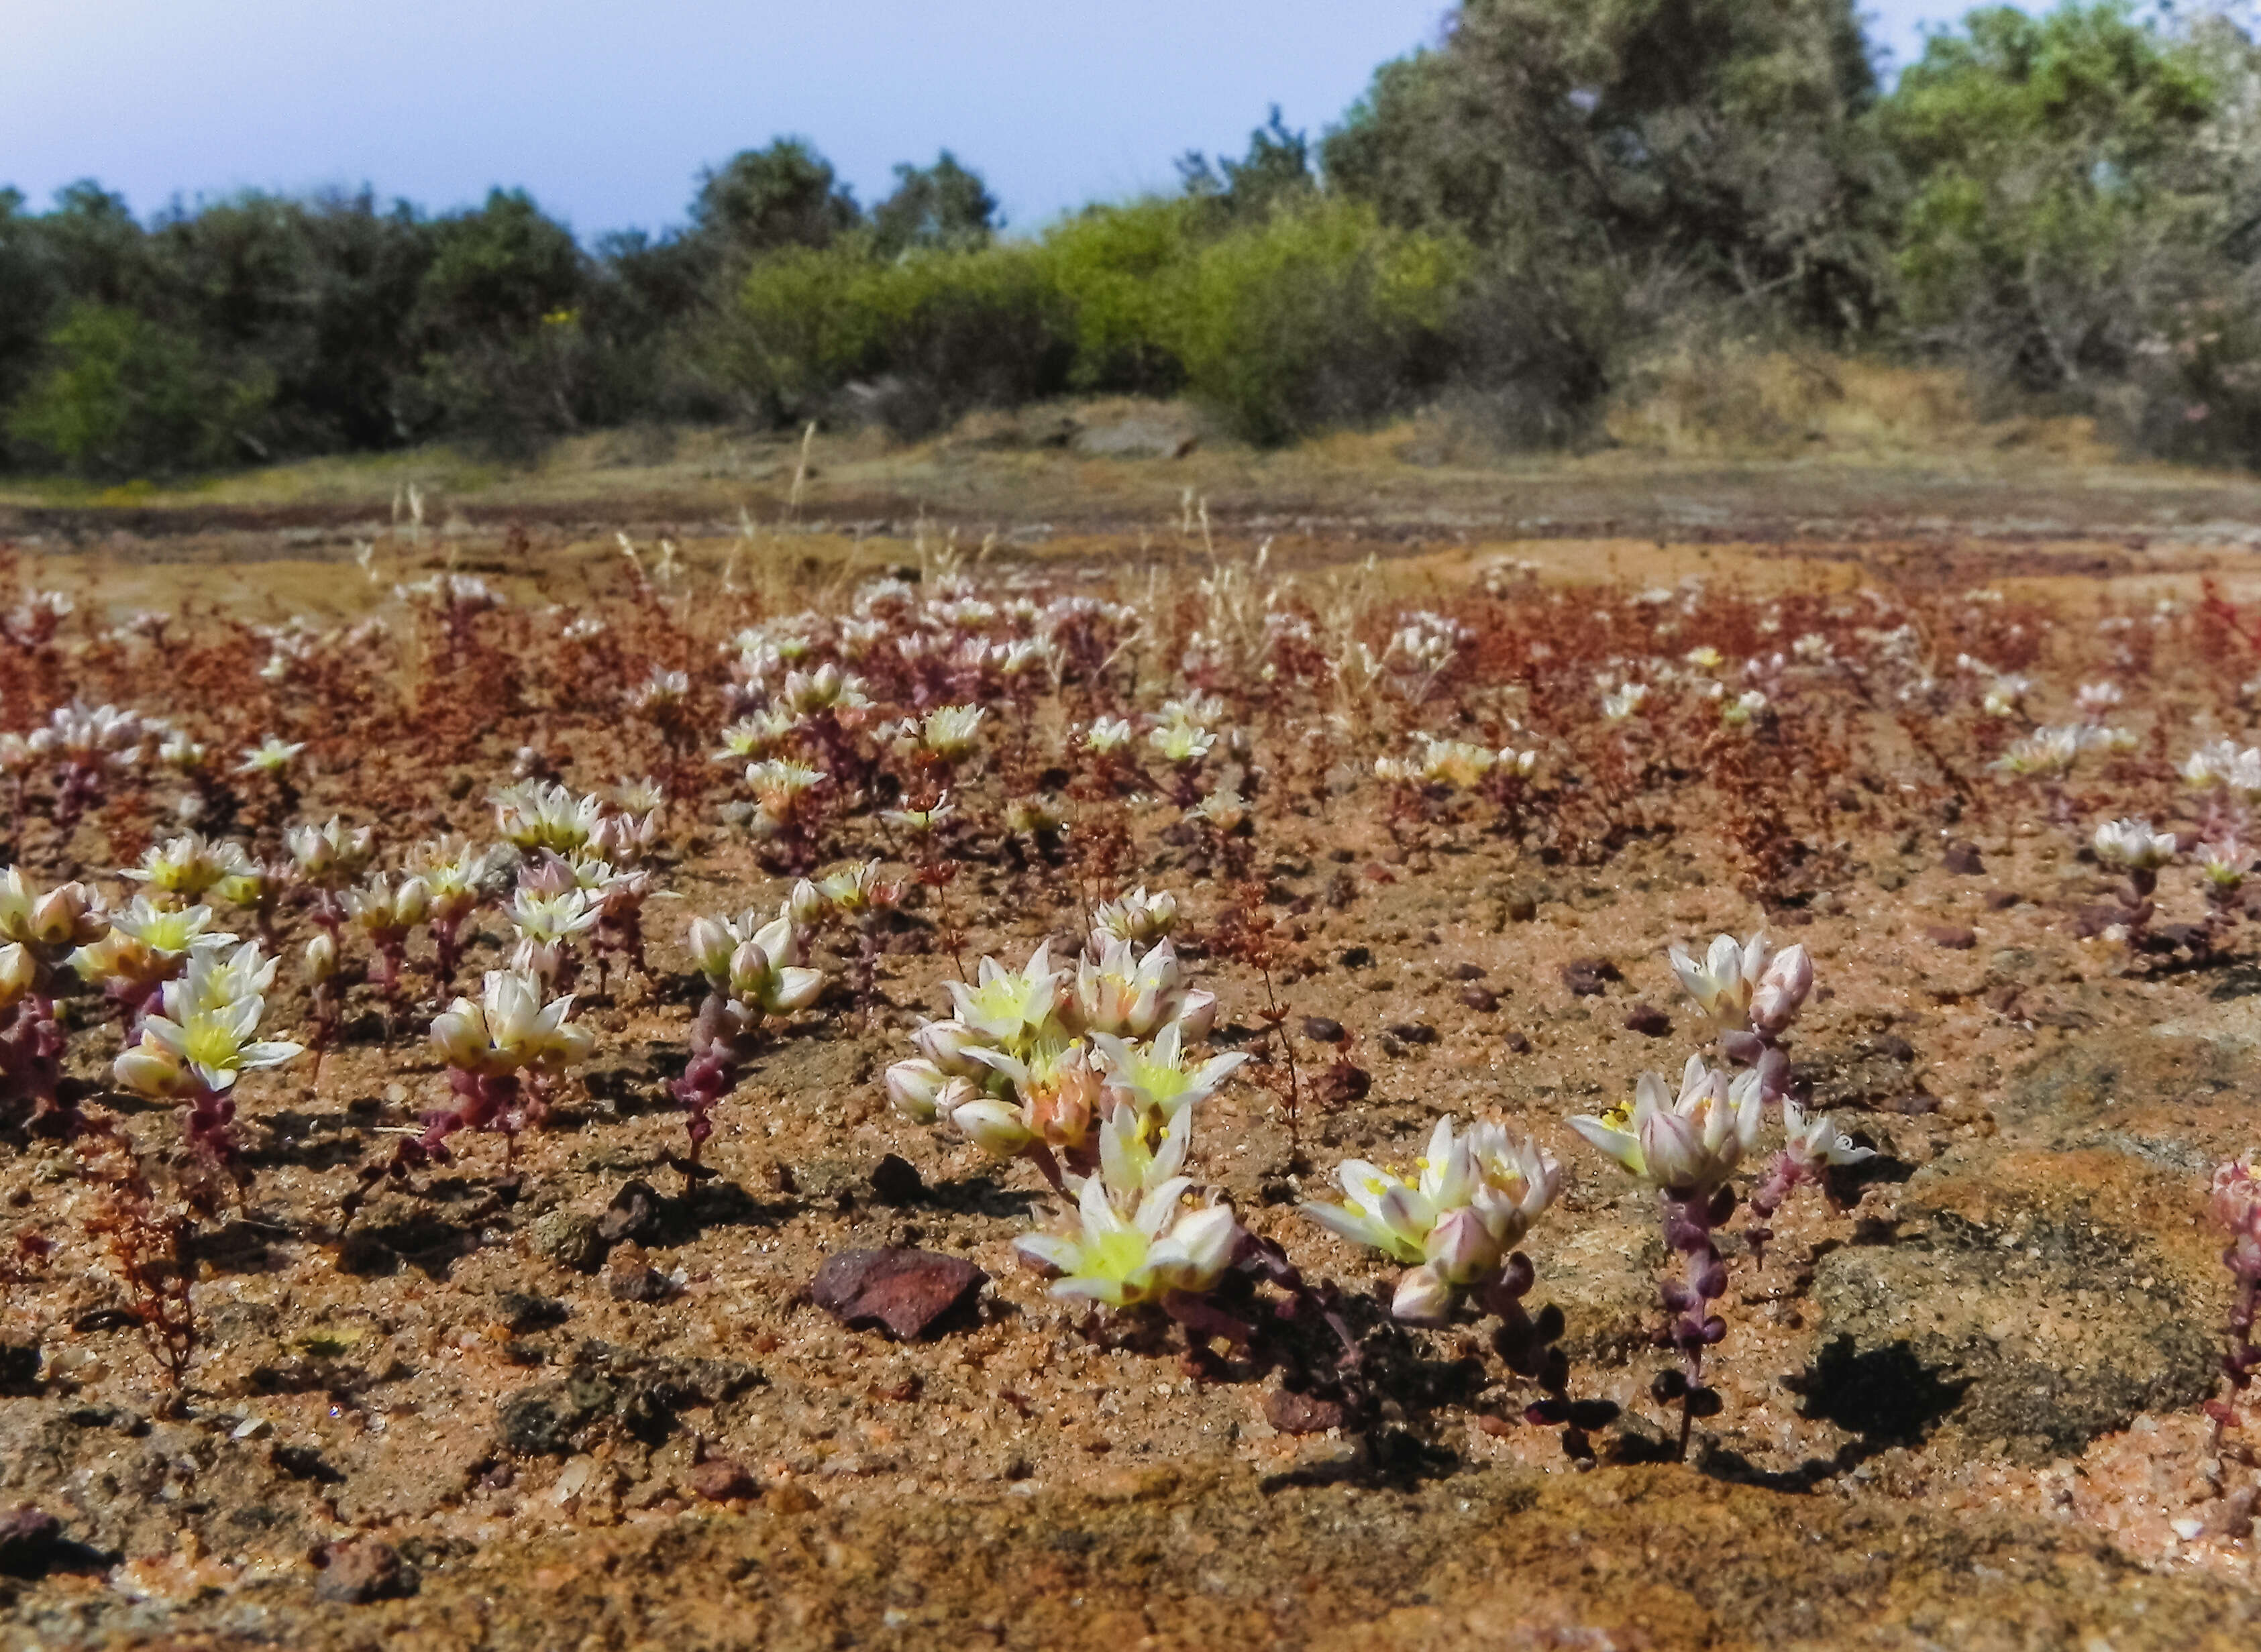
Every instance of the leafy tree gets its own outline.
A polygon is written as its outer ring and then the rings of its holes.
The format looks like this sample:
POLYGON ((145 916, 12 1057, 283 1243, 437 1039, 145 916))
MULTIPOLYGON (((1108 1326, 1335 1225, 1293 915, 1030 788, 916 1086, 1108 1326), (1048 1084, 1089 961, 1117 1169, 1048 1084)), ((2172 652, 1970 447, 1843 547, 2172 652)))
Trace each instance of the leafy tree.
POLYGON ((1384 65, 1366 96, 1320 147, 1328 182, 1399 225, 1450 225, 1543 280, 1560 281, 1579 268, 1611 268, 1626 286, 1665 276, 1700 290, 1775 305, 1805 323, 1836 333, 1867 327, 1878 315, 1884 252, 1877 232, 1878 175, 1857 121, 1877 90, 1852 0, 1468 0, 1451 20, 1442 46, 1384 65))
POLYGON ((424 346, 418 395, 422 421, 510 451, 582 423, 581 394, 589 345, 579 306, 587 287, 586 261, 568 229, 543 214, 525 191, 495 190, 482 208, 439 219, 433 228, 433 256, 422 276, 410 326, 424 346))
POLYGON ((1901 225, 1899 268, 1913 335, 1975 356, 2026 389, 2056 390, 2126 374, 2170 305, 2200 274, 2193 263, 2222 259, 2242 162, 2223 150, 2217 118, 2237 66, 2224 60, 2222 37, 2176 37, 2139 22, 2123 5, 2067 5, 2038 18, 2005 6, 1973 11, 1959 32, 1934 35, 1878 112, 1878 126, 1913 181, 1901 225))
POLYGON ((837 181, 833 167, 803 139, 779 138, 763 149, 743 151, 718 168, 703 170, 691 211, 692 234, 718 262, 735 267, 751 255, 790 247, 822 248, 860 225, 863 218, 851 191, 837 181))
POLYGON ((871 211, 871 227, 876 250, 881 256, 894 257, 911 249, 965 251, 987 247, 1001 224, 997 202, 978 174, 963 167, 946 148, 931 168, 920 168, 906 163, 895 167, 896 189, 871 211))
POLYGON ((1214 164, 1202 150, 1188 151, 1176 163, 1184 194, 1219 204, 1233 217, 1260 216, 1279 204, 1306 198, 1317 186, 1307 134, 1286 128, 1279 104, 1273 104, 1266 125, 1252 130, 1247 154, 1240 161, 1222 158, 1214 164))

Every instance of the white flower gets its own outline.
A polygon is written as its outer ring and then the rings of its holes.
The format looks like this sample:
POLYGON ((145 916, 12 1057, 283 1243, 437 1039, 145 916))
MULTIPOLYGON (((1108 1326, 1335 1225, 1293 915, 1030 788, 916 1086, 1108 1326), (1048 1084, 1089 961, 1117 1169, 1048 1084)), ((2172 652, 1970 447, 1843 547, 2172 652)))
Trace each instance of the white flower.
POLYGON ((1604 695, 1602 703, 1603 716, 1610 721, 1621 721, 1639 713, 1649 692, 1644 684, 1630 683, 1604 695))
POLYGON ((1207 730, 1194 724, 1173 721, 1150 730, 1147 741, 1161 757, 1173 764, 1189 765, 1202 762, 1214 747, 1215 736, 1207 730))
POLYGON ((2155 870, 2171 862, 2178 851, 2178 840, 2172 833, 2154 831, 2146 819, 2127 818, 2099 825, 2091 840, 2099 861, 2131 870, 2155 870))
POLYGON ((952 761, 963 758, 973 751, 987 711, 983 706, 958 704, 938 707, 925 715, 920 740, 926 749, 941 758, 952 761))
POLYGON ((1762 1089, 1758 1071, 1748 1070, 1730 1083, 1724 1073, 1709 1070, 1699 1057, 1690 1056, 1676 1098, 1659 1074, 1640 1074, 1628 1121, 1620 1111, 1604 1117, 1576 1116, 1569 1123, 1590 1143, 1614 1158, 1629 1171, 1661 1189, 1676 1193, 1705 1192, 1725 1180, 1755 1142, 1762 1115, 1762 1089))
POLYGON ((1808 1119, 1798 1102, 1785 1097, 1783 1105, 1787 1150, 1793 1161, 1810 1170, 1855 1164, 1875 1156, 1874 1150, 1857 1146, 1849 1136, 1841 1133, 1826 1113, 1808 1119))
POLYGON ((1766 967, 1770 952, 1762 931, 1739 944, 1731 934, 1717 934, 1700 964, 1677 942, 1669 948, 1670 964, 1683 988, 1708 1017, 1724 1030, 1741 1030, 1748 1026, 1751 996, 1766 967))
POLYGON ((500 1076, 524 1068, 556 1072, 586 1059, 593 1047, 593 1033, 569 1021, 575 996, 571 993, 544 1004, 540 985, 529 972, 496 969, 484 976, 481 999, 458 997, 431 1025, 432 1041, 450 1066, 488 1076, 500 1076))
POLYGON ((1094 720, 1086 733, 1085 743, 1092 752, 1104 755, 1113 754, 1126 746, 1132 734, 1131 726, 1127 719, 1102 718, 1094 720))
POLYGON ((976 986, 953 982, 944 983, 953 1000, 960 1024, 1009 1051, 1033 1041, 1051 1026, 1066 1000, 1068 973, 1051 964, 1048 942, 1040 945, 1020 970, 1008 970, 987 955, 978 964, 976 986))
POLYGON ((1450 1116, 1439 1120, 1418 1167, 1418 1179, 1394 1176, 1364 1161, 1345 1161, 1336 1174, 1349 1202, 1344 1205, 1307 1202, 1303 1212, 1340 1235, 1408 1263, 1423 1265, 1447 1286, 1467 1284, 1491 1272, 1551 1203, 1560 1185, 1560 1167, 1550 1155, 1494 1121, 1480 1122, 1457 1139, 1450 1116))
POLYGON ((1219 1055, 1195 1067, 1182 1053, 1183 1033, 1180 1022, 1172 1022, 1161 1028, 1150 1045, 1142 1047, 1103 1033, 1094 1033, 1092 1042, 1102 1060, 1107 1097, 1117 1105, 1132 1106, 1166 1123, 1215 1094, 1227 1077, 1251 1057, 1245 1052, 1219 1055))
POLYGON ((285 845, 305 878, 319 883, 350 881, 367 864, 373 852, 373 833, 370 827, 346 829, 335 815, 323 826, 293 828, 285 833, 285 845))
POLYGON ((1173 1290, 1200 1295, 1213 1287, 1230 1262, 1238 1242, 1239 1228, 1229 1206, 1185 1208, 1186 1180, 1172 1177, 1144 1196, 1129 1219, 1117 1212, 1102 1176, 1084 1181, 1073 1219, 1064 1231, 1026 1235, 1016 1242, 1022 1253, 1061 1273, 1051 1289, 1053 1296, 1120 1306, 1145 1302, 1173 1290))
POLYGON ((176 1096, 197 1089, 216 1093, 231 1089, 243 1072, 280 1066, 302 1052, 297 1042, 257 1040, 255 1036, 264 1009, 263 990, 273 978, 274 961, 265 959, 256 943, 249 943, 226 960, 214 951, 192 952, 184 975, 163 987, 163 1013, 144 1016, 139 1042, 118 1057, 112 1069, 120 1084, 147 1096, 176 1096))
POLYGON ((1150 895, 1143 884, 1118 899, 1102 904, 1093 914, 1095 937, 1119 939, 1144 945, 1164 938, 1174 927, 1178 915, 1175 897, 1165 890, 1150 895))
POLYGON ((246 750, 239 773, 259 773, 279 776, 288 770, 305 747, 305 742, 290 743, 270 733, 256 747, 246 750))

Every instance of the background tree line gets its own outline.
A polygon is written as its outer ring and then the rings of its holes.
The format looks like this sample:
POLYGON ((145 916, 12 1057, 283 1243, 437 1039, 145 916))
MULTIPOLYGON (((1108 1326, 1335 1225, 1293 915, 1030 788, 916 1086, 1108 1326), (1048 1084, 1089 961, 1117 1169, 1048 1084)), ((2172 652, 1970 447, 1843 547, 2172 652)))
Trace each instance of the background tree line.
POLYGON ((2261 49, 2228 14, 2144 15, 2116 4, 1974 11, 1884 90, 1851 0, 1463 0, 1437 46, 1382 66, 1365 97, 1314 142, 1273 118, 1237 159, 1185 156, 1176 194, 1084 208, 1030 236, 1006 238, 983 180, 945 151, 866 209, 808 144, 783 139, 703 173, 682 225, 581 243, 520 190, 438 217, 370 195, 240 196, 141 220, 91 182, 68 188, 42 213, 0 192, 0 465, 104 476, 147 476, 447 439, 521 453, 563 433, 631 422, 878 418, 904 436, 931 432, 967 409, 1075 393, 1188 394, 1258 442, 1442 404, 1501 447, 1577 440, 1657 353, 1802 342, 1964 365, 1990 395, 2092 414, 2132 448, 2206 461, 2261 463, 2261 49))

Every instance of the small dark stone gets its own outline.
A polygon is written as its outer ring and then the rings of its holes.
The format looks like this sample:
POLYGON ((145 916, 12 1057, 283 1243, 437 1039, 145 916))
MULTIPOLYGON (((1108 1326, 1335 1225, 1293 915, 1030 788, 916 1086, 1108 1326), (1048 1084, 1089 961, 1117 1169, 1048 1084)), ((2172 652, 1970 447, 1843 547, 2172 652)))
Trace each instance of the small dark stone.
POLYGON ((1497 1009, 1499 1001, 1497 994, 1482 986, 1471 984, 1463 988, 1459 995, 1460 1001, 1470 1010, 1481 1013, 1490 1013, 1497 1009))
POLYGON ((45 1575, 64 1547, 60 1520, 27 1503, 0 1514, 0 1575, 27 1579, 45 1575))
POLYGON ((420 1582, 414 1570, 404 1563, 399 1554, 391 1544, 366 1538, 330 1545, 324 1552, 325 1564, 315 1590, 319 1598, 330 1602, 358 1605, 384 1598, 402 1598, 416 1593, 420 1582))
POLYGON ((2083 906, 2076 912, 2074 928, 2076 938, 2087 939, 2101 934, 2112 927, 2128 924, 2134 915, 2130 909, 2117 905, 2096 904, 2083 906))
POLYGON ((0 1341, 0 1392, 20 1395, 35 1391, 39 1386, 42 1349, 35 1339, 20 1338, 0 1341))
POLYGON ((1671 1019, 1666 1012, 1654 1005, 1640 1004, 1629 1010, 1623 1022, 1627 1030, 1652 1038, 1662 1038, 1669 1035, 1674 1030, 1671 1019))
POLYGON ((607 1277, 607 1291, 615 1300, 648 1305, 664 1301, 675 1294, 678 1288, 674 1281, 666 1275, 648 1265, 636 1265, 614 1270, 607 1277))
POLYGON ((1564 984, 1576 996, 1597 996, 1603 992, 1607 983, 1621 979, 1620 970, 1606 958, 1587 957, 1574 960, 1561 967, 1561 976, 1564 984))
POLYGON ((1471 982, 1483 980, 1488 973, 1484 968, 1469 962, 1462 962, 1452 971, 1454 978, 1464 982, 1471 982))
POLYGON ((293 1478, 327 1484, 341 1484, 345 1477, 314 1448, 302 1445, 278 1443, 269 1453, 269 1461, 278 1471, 293 1478))
POLYGON ((969 1303, 989 1277, 983 1270, 963 1259, 915 1248, 843 1250, 826 1259, 810 1286, 810 1299, 853 1328, 883 1328, 901 1340, 915 1340, 942 1329, 954 1312, 969 1303))
POLYGON ((1990 910, 1999 912, 2011 909, 2021 904, 2024 898, 2013 890, 1996 890, 1989 892, 1986 898, 1986 905, 1990 910))
POLYGON ((1522 923, 1533 921, 1537 915, 1538 903, 1534 896, 1525 891, 1517 890, 1508 894, 1503 900, 1502 910, 1504 916, 1510 921, 1522 923))
POLYGON ((522 1334, 554 1327, 565 1321, 570 1312, 565 1302, 525 1291, 506 1291, 497 1294, 498 1318, 513 1334, 522 1334))
POLYGON ((647 1244, 657 1237, 657 1212, 661 1200, 654 1189, 638 1178, 622 1184, 598 1224, 598 1237, 608 1245, 627 1240, 647 1244))
POLYGON ((1509 1052, 1519 1055, 1528 1053, 1532 1048, 1530 1041, 1525 1034, 1518 1031, 1510 1031, 1504 1037, 1504 1042, 1509 1052))
POLYGON ((1264 1407, 1267 1420, 1280 1432, 1294 1434, 1320 1434, 1342 1426, 1346 1419, 1346 1409, 1340 1403, 1284 1389, 1276 1389, 1265 1395, 1264 1407))
POLYGON ((1391 1025, 1388 1029, 1389 1033, 1410 1045, 1424 1046, 1437 1042, 1438 1035, 1434 1028, 1421 1023, 1402 1022, 1391 1025))
POLYGON ((1977 846, 1967 840, 1957 840, 1949 844, 1942 856, 1942 866, 1949 873, 1958 876, 1983 876, 1985 869, 1977 846))
POLYGON ((1373 955, 1369 948, 1363 946, 1356 946, 1345 949, 1339 955, 1339 962, 1344 968, 1359 969, 1368 967, 1373 963, 1373 955))
POLYGON ((133 1328, 141 1324, 140 1319, 129 1310, 115 1307, 90 1310, 77 1316, 71 1323, 72 1331, 83 1334, 96 1333, 133 1328))
POLYGON ((1338 1060, 1323 1070, 1315 1080, 1315 1093, 1324 1105, 1336 1105, 1364 1099, 1371 1091, 1373 1078, 1367 1070, 1346 1061, 1338 1060))
POLYGON ((1914 1048, 1906 1040, 1896 1034, 1883 1033, 1871 1041, 1877 1053, 1893 1060, 1904 1062, 1913 1062, 1915 1056, 1914 1048))
POLYGON ((703 1499, 717 1502, 751 1498, 759 1491, 754 1475, 742 1465, 727 1458, 714 1457, 697 1464, 688 1476, 691 1487, 703 1499))
POLYGON ((903 1206, 915 1202, 925 1193, 925 1186, 919 1170, 906 1159, 892 1153, 883 1156, 872 1169, 869 1178, 875 1197, 881 1202, 891 1206, 903 1206))
POLYGON ((1312 1041, 1329 1044, 1341 1043, 1345 1037, 1345 1028, 1339 1021, 1325 1017, 1314 1016, 1305 1018, 1302 1025, 1304 1036, 1312 1041))
POLYGON ((1955 926, 1934 925, 1926 926, 1925 934, 1935 945, 1947 949, 1967 950, 1974 948, 1977 943, 1977 936, 1970 928, 1955 926))

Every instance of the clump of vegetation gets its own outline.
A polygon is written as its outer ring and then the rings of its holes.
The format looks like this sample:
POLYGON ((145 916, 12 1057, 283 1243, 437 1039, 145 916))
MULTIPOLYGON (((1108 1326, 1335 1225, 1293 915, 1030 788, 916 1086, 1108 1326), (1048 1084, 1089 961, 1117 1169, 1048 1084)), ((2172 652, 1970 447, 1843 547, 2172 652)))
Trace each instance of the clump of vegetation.
POLYGON ((1271 117, 1238 159, 1188 155, 1178 195, 1092 205, 1032 235, 1008 238, 983 179, 946 149, 866 209, 806 142, 782 139, 703 172, 682 225, 583 245, 520 190, 441 216, 364 193, 302 200, 251 192, 139 222, 118 197, 81 182, 41 212, 0 190, 0 458, 13 467, 129 478, 447 438, 520 455, 566 432, 657 421, 867 422, 923 437, 964 411, 1076 393, 1191 394, 1234 434, 1267 444, 1425 408, 1480 448, 1576 441, 1617 402, 1669 404, 1666 423, 1729 441, 1794 451, 1815 416, 1754 383, 1750 364, 1791 361, 1825 383, 1853 351, 1968 368, 1983 404, 2086 413, 2128 447, 2183 459, 2250 463, 2261 415, 2261 332, 2243 171, 2261 47, 2228 12, 2159 13, 2070 0, 2042 15, 1986 5, 1941 32, 1887 89, 1851 0, 1647 0, 1601 8, 1572 0, 1465 0, 1430 47, 1380 67, 1365 95, 1316 140, 1271 117))

